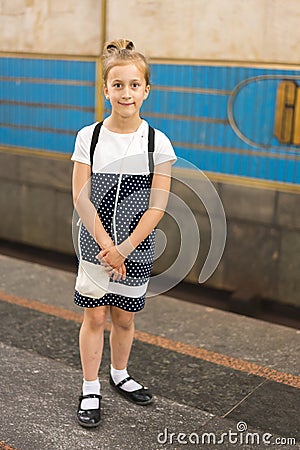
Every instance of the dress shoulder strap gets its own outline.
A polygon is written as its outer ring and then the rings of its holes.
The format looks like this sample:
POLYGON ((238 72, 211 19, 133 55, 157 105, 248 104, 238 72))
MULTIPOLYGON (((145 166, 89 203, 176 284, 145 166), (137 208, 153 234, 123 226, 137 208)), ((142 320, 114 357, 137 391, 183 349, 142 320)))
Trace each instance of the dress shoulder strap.
MULTIPOLYGON (((155 145, 155 132, 153 128, 149 125, 148 140, 148 156, 149 168, 151 180, 152 182, 154 167, 154 161, 153 156, 155 145)), ((99 138, 100 130, 103 124, 103 120, 102 122, 98 122, 94 128, 90 146, 90 156, 91 170, 92 172, 93 161, 95 149, 99 138)))
POLYGON ((154 170, 154 158, 153 158, 155 146, 155 132, 153 128, 149 125, 148 140, 148 159, 150 175, 151 183, 152 183, 153 174, 154 170))
POLYGON ((91 142, 90 147, 90 154, 91 172, 92 172, 93 161, 95 149, 98 141, 101 127, 102 127, 103 121, 102 122, 98 122, 94 128, 91 142))

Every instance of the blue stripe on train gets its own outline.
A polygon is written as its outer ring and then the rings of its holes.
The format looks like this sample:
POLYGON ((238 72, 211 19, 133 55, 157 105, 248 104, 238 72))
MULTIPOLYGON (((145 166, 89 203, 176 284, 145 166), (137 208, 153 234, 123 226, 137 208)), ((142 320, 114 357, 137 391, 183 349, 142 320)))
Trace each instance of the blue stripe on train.
POLYGON ((0 98, 2 102, 0 110, 0 144, 37 149, 42 149, 68 153, 72 152, 76 133, 84 124, 94 122, 96 63, 92 62, 65 60, 49 60, 25 58, 0 58, 0 77, 13 79, 0 81, 0 98), (36 106, 18 104, 18 102, 36 103, 36 106), (52 80, 60 80, 59 84, 50 82, 52 80), (80 108, 88 108, 92 111, 85 111, 80 108), (77 83, 68 85, 69 81, 77 83), (5 104, 6 101, 15 103, 5 104), (93 84, 86 86, 86 82, 93 84), (30 129, 35 127, 41 130, 30 129), (36 83, 31 79, 37 79, 36 83), (50 107, 41 106, 44 104, 50 107), (55 105, 60 105, 59 109, 55 105), (44 127, 47 131, 42 130, 44 127))
POLYGON ((14 146, 26 148, 53 151, 64 153, 69 153, 73 152, 76 131, 72 134, 66 133, 56 133, 52 132, 17 128, 13 128, 0 126, 1 144, 10 146, 14 146))
POLYGON ((154 127, 160 129, 174 142, 184 142, 188 144, 213 146, 222 147, 234 147, 242 149, 248 148, 247 144, 241 141, 233 131, 229 124, 222 124, 200 122, 181 120, 175 121, 171 119, 159 118, 155 118, 149 117, 149 123, 154 127))
MULTIPOLYGON (((295 162, 293 159, 279 158, 272 158, 265 156, 260 156, 248 154, 242 154, 236 155, 223 151, 199 150, 195 151, 183 148, 175 147, 176 156, 187 160, 199 168, 204 171, 214 172, 239 176, 251 177, 259 179, 282 182, 295 183, 300 184, 300 161, 295 162)), ((179 167, 184 167, 184 164, 180 161, 175 164, 179 167)))
POLYGON ((170 86, 186 87, 206 89, 226 90, 231 91, 241 82, 248 78, 264 75, 277 75, 282 73, 286 76, 291 75, 297 76, 300 72, 296 70, 283 70, 262 68, 242 67, 235 66, 231 67, 221 66, 197 65, 183 65, 153 64, 151 67, 151 79, 153 86, 160 85, 169 87, 170 86))
MULTIPOLYGON (((300 76, 300 71, 268 69, 263 68, 152 64, 152 82, 158 89, 153 89, 149 98, 143 108, 143 113, 153 126, 164 131, 177 146, 179 154, 205 170, 243 176, 298 183, 300 161, 292 157, 299 154, 299 147, 288 145, 282 146, 273 135, 274 119, 278 80, 261 80, 254 77, 265 75, 280 75, 282 80, 288 76, 300 76), (230 94, 240 82, 244 83, 232 102, 232 115, 240 134, 236 134, 230 124, 225 122, 228 118, 227 109, 230 94), (189 88, 204 90, 204 92, 179 92, 159 90, 159 86, 189 88), (162 118, 151 118, 151 114, 186 116, 187 120, 178 120, 162 118), (196 146, 200 144, 203 148, 186 149, 186 145, 196 146), (244 82, 251 78, 251 83, 244 82), (203 118, 202 122, 196 118, 203 118)), ((95 86, 83 86, 84 82, 95 83, 96 71, 96 62, 61 60, 47 60, 28 58, 6 58, 0 58, 0 77, 15 77, 10 81, 1 80, 0 85, 0 102, 2 99, 0 123, 13 125, 0 128, 0 143, 12 145, 71 153, 73 149, 74 137, 71 133, 94 120, 94 112, 79 110, 83 107, 95 108, 95 86), (53 108, 6 104, 5 101, 51 104, 53 108), (48 83, 51 79, 66 80, 66 84, 48 83), (31 130, 30 127, 53 128, 53 131, 31 130), (19 78, 36 78, 38 83, 28 82, 19 78), (68 80, 79 82, 75 85, 68 85, 68 80), (47 79, 47 83, 40 82, 43 78, 47 79), (55 108, 56 103, 64 109, 55 108), (71 106, 80 108, 73 111, 71 106), (25 128, 14 128, 18 125, 25 128)))
POLYGON ((20 58, 0 57, 0 77, 14 77, 37 78, 75 80, 79 81, 81 80, 95 82, 95 62, 83 61, 42 59, 20 58))
POLYGON ((15 105, 2 105, 0 109, 0 123, 10 124, 15 126, 20 125, 25 126, 27 125, 42 128, 51 128, 59 130, 69 130, 73 132, 81 127, 83 123, 92 123, 94 120, 94 112, 87 112, 79 110, 47 108, 41 107, 20 106, 16 107, 15 105))
POLYGON ((32 83, 12 81, 2 81, 0 84, 0 100, 6 100, 18 102, 29 102, 53 104, 69 105, 83 107, 94 107, 95 101, 95 86, 76 86, 36 83, 32 83))
POLYGON ((143 111, 148 112, 153 112, 161 114, 168 114, 183 115, 193 117, 202 117, 225 120, 227 119, 227 112, 228 96, 224 95, 211 95, 199 93, 165 92, 167 91, 152 90, 147 100, 143 105, 143 111))

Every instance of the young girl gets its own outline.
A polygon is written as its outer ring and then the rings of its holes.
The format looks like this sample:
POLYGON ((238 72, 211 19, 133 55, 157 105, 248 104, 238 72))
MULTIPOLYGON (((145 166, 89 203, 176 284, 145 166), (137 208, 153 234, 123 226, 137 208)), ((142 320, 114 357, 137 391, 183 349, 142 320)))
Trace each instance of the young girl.
POLYGON ((127 366, 134 336, 134 313, 144 308, 146 290, 154 257, 154 229, 162 217, 167 203, 170 186, 171 165, 176 159, 171 143, 162 132, 155 130, 153 159, 154 173, 150 174, 149 153, 151 142, 148 123, 140 117, 140 109, 150 90, 149 67, 145 57, 136 51, 132 42, 124 39, 108 43, 103 47, 103 71, 104 93, 111 105, 111 115, 103 121, 93 157, 90 152, 91 143, 96 124, 84 127, 78 133, 72 158, 74 162, 73 179, 73 202, 82 222, 80 233, 80 254, 82 259, 97 265, 105 271, 109 280, 104 295, 87 295, 75 289, 75 303, 84 308, 84 317, 79 336, 80 353, 83 372, 83 384, 77 414, 78 423, 85 427, 97 427, 100 422, 100 384, 98 376, 102 356, 104 327, 109 312, 111 319, 110 346, 111 356, 110 384, 120 394, 128 400, 140 405, 149 404, 152 400, 152 393, 139 382, 128 376, 127 366))

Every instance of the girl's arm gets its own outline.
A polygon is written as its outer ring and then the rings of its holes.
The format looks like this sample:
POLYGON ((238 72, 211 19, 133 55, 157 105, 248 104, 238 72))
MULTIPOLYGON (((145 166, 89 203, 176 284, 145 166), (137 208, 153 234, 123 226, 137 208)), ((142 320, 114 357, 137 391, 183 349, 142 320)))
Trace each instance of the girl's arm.
MULTIPOLYGON (((101 248, 103 250, 115 245, 112 240, 104 228, 98 215, 95 207, 90 200, 90 179, 91 169, 89 165, 78 162, 74 162, 72 182, 73 203, 82 221, 89 233, 90 233, 101 248)), ((126 273, 125 265, 121 261, 118 266, 121 270, 117 271, 124 277, 126 273)))
POLYGON ((114 245, 113 242, 108 234, 105 230, 100 220, 95 207, 90 200, 90 173, 91 169, 89 165, 78 162, 74 163, 72 182, 73 203, 84 225, 102 249, 107 248, 114 245))
POLYGON ((100 252, 99 257, 101 261, 105 259, 106 263, 112 266, 118 265, 120 260, 124 261, 124 258, 128 256, 151 232, 157 225, 163 216, 167 205, 170 190, 171 178, 171 167, 172 163, 168 161, 168 162, 155 166, 154 174, 152 183, 149 203, 149 207, 142 216, 136 227, 130 236, 120 244, 116 246, 100 252))

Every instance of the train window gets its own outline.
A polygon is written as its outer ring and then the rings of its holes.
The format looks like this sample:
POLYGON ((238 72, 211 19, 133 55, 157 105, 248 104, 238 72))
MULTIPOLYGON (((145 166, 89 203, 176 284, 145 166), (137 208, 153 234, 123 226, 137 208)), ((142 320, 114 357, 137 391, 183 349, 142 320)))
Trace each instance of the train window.
POLYGON ((298 87, 297 83, 293 81, 282 81, 279 85, 277 91, 274 133, 279 142, 285 144, 300 145, 300 87, 298 87))

